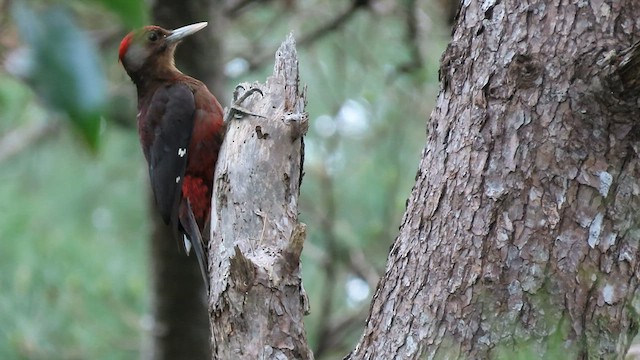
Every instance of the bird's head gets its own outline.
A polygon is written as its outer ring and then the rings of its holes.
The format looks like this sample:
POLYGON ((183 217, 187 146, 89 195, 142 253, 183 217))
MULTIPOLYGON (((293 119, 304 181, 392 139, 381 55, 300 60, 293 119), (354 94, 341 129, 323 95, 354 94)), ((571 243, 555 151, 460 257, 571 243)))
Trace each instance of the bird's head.
POLYGON ((119 59, 125 69, 129 75, 135 74, 146 68, 167 68, 174 69, 174 52, 177 45, 184 38, 202 29, 207 26, 207 22, 200 22, 173 30, 167 30, 157 26, 146 26, 140 29, 133 31, 124 37, 120 44, 119 51, 119 59))

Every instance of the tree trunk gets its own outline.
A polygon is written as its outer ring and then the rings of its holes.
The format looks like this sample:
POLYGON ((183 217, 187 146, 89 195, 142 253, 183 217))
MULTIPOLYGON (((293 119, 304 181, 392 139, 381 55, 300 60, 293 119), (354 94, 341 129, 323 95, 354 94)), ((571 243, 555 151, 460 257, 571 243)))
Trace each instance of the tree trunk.
MULTIPOLYGON (((210 335, 206 307, 206 300, 202 277, 196 261, 191 257, 185 256, 180 250, 171 230, 163 222, 159 213, 152 211, 153 230, 150 247, 151 251, 150 256, 152 284, 151 300, 150 304, 152 315, 149 337, 142 357, 147 360, 180 359, 210 359, 210 335)), ((156 206, 151 195, 151 206, 156 206)))
MULTIPOLYGON (((210 340, 211 334, 208 320, 205 287, 194 256, 187 257, 180 251, 172 232, 164 224, 156 211, 152 209, 153 229, 150 240, 151 268, 151 331, 142 357, 146 359, 183 359, 198 360, 211 359, 210 340)), ((152 9, 155 24, 171 29, 197 22, 208 20, 210 25, 194 36, 185 39, 176 51, 176 64, 185 73, 203 81, 217 97, 223 93, 222 51, 221 28, 224 23, 220 11, 221 5, 214 1, 204 0, 190 0, 177 2, 170 0, 156 0, 152 9)), ((151 207, 155 210, 155 204, 151 199, 151 207)))
POLYGON ((177 67, 184 73, 204 82, 221 103, 225 102, 223 96, 225 78, 223 70, 224 64, 224 44, 223 37, 227 23, 223 14, 224 0, 186 0, 182 1, 164 0, 156 0, 152 9, 153 19, 161 26, 168 29, 173 29, 190 24, 203 21, 208 21, 208 26, 195 35, 185 38, 179 45, 175 55, 177 67))
POLYGON ((302 174, 303 152, 302 136, 306 133, 307 119, 304 90, 299 86, 297 55, 293 38, 289 37, 281 46, 276 55, 274 74, 265 84, 244 85, 245 89, 258 86, 264 94, 254 93, 240 105, 266 118, 247 116, 231 119, 216 168, 212 209, 212 232, 208 255, 211 287, 209 305, 214 359, 312 359, 313 355, 308 347, 302 319, 308 308, 307 299, 302 287, 299 262, 305 235, 305 226, 298 222, 298 197, 302 174))
POLYGON ((637 102, 640 61, 635 47, 625 51, 640 31, 640 3, 635 0, 587 1, 532 0, 528 1, 464 1, 453 38, 441 61, 441 91, 428 128, 428 140, 399 234, 390 252, 386 272, 375 293, 365 332, 350 359, 487 358, 525 352, 536 358, 622 358, 638 328, 638 313, 632 301, 638 290, 640 166, 637 150, 639 112, 637 102))

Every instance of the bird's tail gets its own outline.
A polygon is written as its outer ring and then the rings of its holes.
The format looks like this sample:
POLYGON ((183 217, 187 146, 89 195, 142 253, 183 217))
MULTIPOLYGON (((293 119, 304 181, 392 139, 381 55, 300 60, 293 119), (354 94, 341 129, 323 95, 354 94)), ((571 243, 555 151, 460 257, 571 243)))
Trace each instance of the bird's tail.
POLYGON ((184 247, 188 255, 191 246, 195 253, 207 290, 209 289, 209 282, 207 274, 207 260, 205 256, 205 252, 203 239, 191 207, 190 201, 184 197, 180 205, 179 216, 180 223, 188 239, 184 239, 184 247), (190 241, 190 245, 186 243, 190 241))

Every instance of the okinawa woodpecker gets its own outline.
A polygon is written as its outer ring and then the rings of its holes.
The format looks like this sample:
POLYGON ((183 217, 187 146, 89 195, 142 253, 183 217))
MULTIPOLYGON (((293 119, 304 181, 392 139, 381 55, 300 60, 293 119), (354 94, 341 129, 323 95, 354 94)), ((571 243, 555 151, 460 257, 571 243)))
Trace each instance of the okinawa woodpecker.
POLYGON ((157 207, 165 223, 169 224, 179 243, 187 253, 193 248, 208 289, 207 264, 204 250, 208 237, 214 169, 224 134, 223 110, 218 101, 202 82, 179 72, 174 63, 174 54, 177 44, 184 38, 206 27, 206 21, 172 30, 166 30, 157 26, 148 26, 130 33, 124 37, 119 48, 119 59, 137 89, 138 101, 137 127, 143 152, 148 164, 151 185, 157 207))

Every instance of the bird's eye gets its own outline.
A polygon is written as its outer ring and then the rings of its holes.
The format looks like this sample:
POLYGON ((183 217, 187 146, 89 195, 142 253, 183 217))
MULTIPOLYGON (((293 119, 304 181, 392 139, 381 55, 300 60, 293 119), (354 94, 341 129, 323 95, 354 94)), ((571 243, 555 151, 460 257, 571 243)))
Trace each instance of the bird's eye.
POLYGON ((157 33, 152 31, 148 35, 148 40, 152 42, 155 42, 159 37, 157 33))

